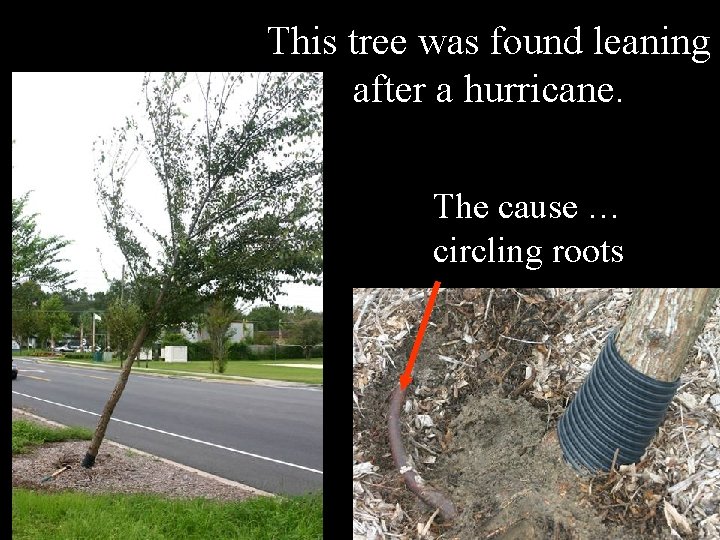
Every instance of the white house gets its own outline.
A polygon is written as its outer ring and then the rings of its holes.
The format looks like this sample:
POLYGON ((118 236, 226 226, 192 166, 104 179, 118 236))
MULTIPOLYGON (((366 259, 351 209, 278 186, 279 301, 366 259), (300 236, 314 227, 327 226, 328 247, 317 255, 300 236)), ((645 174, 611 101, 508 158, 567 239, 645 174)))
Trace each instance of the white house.
MULTIPOLYGON (((231 322, 228 333, 230 334, 229 338, 231 343, 236 343, 241 342, 246 338, 252 339, 254 335, 254 327, 253 323, 247 322, 231 322)), ((196 325, 188 329, 182 328, 181 332, 185 338, 192 342, 196 342, 209 340, 210 336, 205 328, 198 328, 196 325)))

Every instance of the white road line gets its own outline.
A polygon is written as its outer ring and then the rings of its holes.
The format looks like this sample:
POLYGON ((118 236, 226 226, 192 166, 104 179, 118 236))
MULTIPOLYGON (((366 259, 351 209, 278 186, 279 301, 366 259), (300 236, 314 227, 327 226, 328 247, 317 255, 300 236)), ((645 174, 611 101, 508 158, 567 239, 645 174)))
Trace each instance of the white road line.
MULTIPOLYGON (((111 420, 155 432, 190 441, 202 444, 224 450, 291 467, 323 475, 323 471, 268 457, 220 445, 178 434, 120 419, 111 417, 111 420)), ((13 390, 12 393, 25 397, 50 404, 69 409, 99 417, 101 415, 94 412, 44 399, 19 392, 13 390)))

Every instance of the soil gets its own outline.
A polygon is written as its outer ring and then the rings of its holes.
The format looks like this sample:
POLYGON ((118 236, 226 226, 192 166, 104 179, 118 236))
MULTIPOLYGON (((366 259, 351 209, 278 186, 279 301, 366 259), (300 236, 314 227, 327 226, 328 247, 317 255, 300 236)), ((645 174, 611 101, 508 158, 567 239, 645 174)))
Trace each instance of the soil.
MULTIPOLYGON (((447 409, 442 417, 432 419, 437 422, 435 433, 451 443, 433 466, 418 466, 425 481, 446 493, 459 509, 459 515, 451 525, 438 524, 438 530, 446 539, 473 540, 482 538, 511 539, 635 539, 640 537, 621 526, 607 527, 580 487, 577 476, 564 461, 555 435, 539 410, 524 399, 502 398, 504 391, 495 387, 484 396, 469 395, 459 410, 447 409)), ((408 513, 430 515, 434 509, 429 508, 405 488, 401 478, 395 472, 387 441, 386 422, 387 399, 397 379, 394 373, 391 377, 378 381, 364 398, 376 404, 359 427, 375 426, 368 447, 380 471, 387 474, 382 491, 388 500, 399 503, 408 513)), ((418 369, 415 381, 420 387, 432 383, 437 374, 431 367, 418 369)), ((437 344, 430 338, 424 350, 427 356, 437 344)), ((415 446, 407 436, 403 438, 407 450, 415 446)))
MULTIPOLYGON (((568 538, 589 539, 607 537, 609 532, 577 486, 576 476, 564 462, 553 432, 547 431, 547 423, 540 418, 540 412, 523 399, 514 400, 491 395, 470 398, 451 424, 454 442, 447 455, 428 478, 436 487, 446 486, 451 497, 462 510, 457 521, 449 532, 449 536, 465 539, 487 538, 522 539, 568 538)), ((612 531, 612 538, 634 538, 628 532, 618 529, 612 531)))
MULTIPOLYGON (((103 442, 95 464, 91 470, 80 465, 89 445, 89 441, 68 441, 57 443, 49 443, 29 448, 27 452, 12 457, 12 485, 39 491, 53 492, 70 490, 88 493, 135 493, 154 494, 177 499, 200 498, 230 501, 237 501, 267 493, 141 452, 107 441, 103 442)), ((12 420, 23 420, 52 427, 60 427, 57 423, 47 421, 27 411, 13 409, 12 420)))
POLYGON ((522 289, 494 297, 491 317, 478 317, 477 301, 465 306, 459 290, 454 297, 439 298, 420 350, 412 383, 407 393, 403 417, 403 443, 421 477, 432 486, 446 493, 459 509, 458 517, 450 523, 442 523, 426 505, 409 492, 394 467, 388 444, 387 421, 388 399, 399 378, 414 339, 407 339, 394 352, 390 365, 362 387, 361 405, 353 415, 355 462, 371 462, 376 473, 367 483, 371 498, 379 498, 396 507, 391 524, 407 523, 404 538, 481 539, 665 539, 671 537, 658 506, 659 496, 648 490, 645 505, 616 504, 610 493, 613 477, 580 478, 563 460, 555 431, 556 421, 564 409, 571 391, 568 387, 565 370, 556 366, 544 378, 541 390, 521 387, 523 382, 534 375, 529 365, 541 366, 544 357, 550 357, 544 335, 560 336, 567 321, 562 302, 543 297, 540 289, 522 289), (478 321, 476 327, 458 326, 458 322, 469 318, 478 321), (413 416, 428 415, 432 425, 421 425, 413 416), (461 364, 443 361, 441 357, 462 360, 461 364), (505 336, 525 337, 525 342, 512 340, 505 336), (518 291, 530 301, 518 302, 518 291))

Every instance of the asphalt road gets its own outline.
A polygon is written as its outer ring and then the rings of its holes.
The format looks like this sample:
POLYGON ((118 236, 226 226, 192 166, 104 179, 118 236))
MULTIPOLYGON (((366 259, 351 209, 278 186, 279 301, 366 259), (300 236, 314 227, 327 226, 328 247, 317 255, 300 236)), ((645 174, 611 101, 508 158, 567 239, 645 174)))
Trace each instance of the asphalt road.
MULTIPOLYGON (((273 493, 298 494, 321 489, 323 480, 322 389, 306 387, 283 387, 280 381, 274 386, 222 383, 181 378, 169 378, 131 373, 130 379, 116 408, 106 434, 106 438, 174 461, 273 493)), ((13 382, 12 406, 26 408, 37 415, 68 425, 79 425, 95 429, 101 412, 117 380, 118 372, 62 365, 54 365, 16 358, 20 375, 13 382)))

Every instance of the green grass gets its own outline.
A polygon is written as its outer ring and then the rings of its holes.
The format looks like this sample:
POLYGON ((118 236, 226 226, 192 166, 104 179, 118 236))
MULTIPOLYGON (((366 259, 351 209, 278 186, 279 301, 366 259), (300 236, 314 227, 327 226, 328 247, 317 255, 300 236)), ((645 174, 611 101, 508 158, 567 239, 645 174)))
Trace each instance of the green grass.
MULTIPOLYGON (((198 539, 205 538, 260 539, 322 539, 322 497, 320 493, 299 497, 258 497, 239 502, 218 502, 201 499, 173 500, 151 495, 91 495, 77 492, 47 493, 14 487, 12 506, 12 535, 14 539, 128 539, 198 539)), ((50 428, 26 421, 12 421, 12 454, 27 451, 32 445, 76 439, 90 439, 93 431, 83 428, 50 428)))
POLYGON ((271 497, 259 497, 239 502, 217 502, 200 499, 178 501, 147 495, 88 495, 74 492, 44 493, 15 488, 12 495, 12 539, 43 539, 68 540, 101 538, 111 540, 213 539, 294 540, 322 538, 322 498, 320 494, 289 498, 271 497))
MULTIPOLYGON (((237 376, 317 384, 323 384, 323 369, 276 366, 271 364, 307 363, 322 365, 323 359, 312 359, 308 361, 296 359, 294 360, 264 360, 242 361, 238 360, 228 361, 225 375, 237 376)), ((211 361, 199 361, 168 363, 161 361, 147 361, 148 370, 160 373, 170 371, 197 373, 212 377, 211 368, 211 361)), ((104 362, 100 363, 88 362, 86 363, 98 366, 119 369, 121 363, 115 359, 111 362, 104 362)), ((146 364, 145 360, 139 360, 134 363, 133 368, 145 368, 146 364)), ((221 374, 215 373, 215 377, 222 378, 221 374)))
POLYGON ((91 440, 93 433, 90 429, 79 427, 55 428, 42 426, 33 422, 23 421, 12 421, 12 454, 27 452, 34 446, 42 444, 46 442, 59 442, 69 440, 91 440))
MULTIPOLYGON (((226 375, 240 376, 269 379, 319 384, 323 382, 323 369, 301 368, 267 365, 264 364, 305 363, 299 360, 291 361, 258 361, 229 361, 226 366, 226 375)), ((160 370, 172 370, 207 374, 211 374, 211 361, 195 361, 183 363, 152 362, 147 363, 149 368, 160 370)), ((134 365, 144 367, 146 362, 140 361, 134 365)), ((322 360, 308 363, 322 365, 322 360)))

